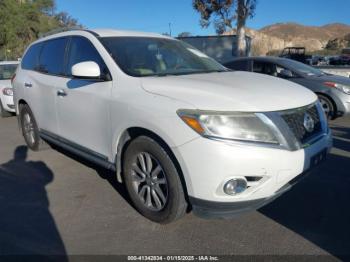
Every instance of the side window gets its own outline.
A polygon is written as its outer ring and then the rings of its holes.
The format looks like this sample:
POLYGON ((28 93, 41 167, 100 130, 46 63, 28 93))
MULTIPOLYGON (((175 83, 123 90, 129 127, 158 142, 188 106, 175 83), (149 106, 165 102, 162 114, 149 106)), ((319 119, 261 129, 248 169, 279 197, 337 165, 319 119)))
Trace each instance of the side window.
POLYGON ((265 74, 273 76, 277 76, 278 75, 277 71, 276 66, 275 64, 266 62, 254 61, 253 68, 253 72, 265 74))
POLYGON ((272 63, 265 63, 264 69, 264 73, 268 75, 275 76, 277 76, 276 65, 272 63))
POLYGON ((102 76, 108 80, 110 80, 110 76, 109 71, 102 58, 96 49, 91 42, 87 39, 83 37, 72 37, 70 44, 70 49, 67 61, 66 75, 72 76, 71 70, 74 65, 81 62, 91 61, 95 62, 99 65, 101 72, 102 76))
POLYGON ((260 62, 254 61, 253 66, 253 72, 258 73, 264 73, 264 63, 260 62))
POLYGON ((37 44, 35 44, 30 47, 24 56, 22 60, 21 67, 26 70, 35 70, 36 66, 37 68, 39 55, 41 48, 42 44, 40 43, 37 44))
POLYGON ((44 43, 43 46, 40 56, 39 60, 39 64, 38 71, 54 75, 64 75, 64 62, 65 52, 67 40, 66 38, 60 38, 58 39, 50 40, 44 43))
POLYGON ((277 76, 281 78, 289 78, 296 77, 296 74, 290 70, 282 66, 278 65, 276 65, 277 76))
POLYGON ((249 61, 244 61, 245 60, 241 61, 235 61, 228 63, 227 63, 226 67, 227 67, 234 70, 246 71, 250 71, 248 66, 249 62, 248 64, 249 61))

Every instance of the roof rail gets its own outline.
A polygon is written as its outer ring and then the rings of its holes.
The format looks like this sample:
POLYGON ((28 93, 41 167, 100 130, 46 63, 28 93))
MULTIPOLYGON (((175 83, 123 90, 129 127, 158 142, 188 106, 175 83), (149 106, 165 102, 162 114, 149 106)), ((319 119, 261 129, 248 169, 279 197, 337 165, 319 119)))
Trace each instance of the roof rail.
POLYGON ((63 32, 78 30, 86 31, 84 30, 87 30, 79 26, 75 26, 73 27, 64 27, 55 29, 45 33, 40 33, 39 35, 39 39, 42 38, 55 34, 63 32))

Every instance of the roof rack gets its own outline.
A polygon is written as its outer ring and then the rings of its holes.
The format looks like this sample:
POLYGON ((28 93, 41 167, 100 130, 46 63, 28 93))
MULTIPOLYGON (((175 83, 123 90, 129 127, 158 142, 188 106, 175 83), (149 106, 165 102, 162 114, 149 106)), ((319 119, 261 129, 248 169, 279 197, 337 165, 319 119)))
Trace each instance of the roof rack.
POLYGON ((75 26, 73 27, 64 27, 55 29, 45 33, 40 33, 39 35, 39 39, 42 38, 55 34, 63 32, 79 30, 85 31, 89 31, 79 26, 75 26))

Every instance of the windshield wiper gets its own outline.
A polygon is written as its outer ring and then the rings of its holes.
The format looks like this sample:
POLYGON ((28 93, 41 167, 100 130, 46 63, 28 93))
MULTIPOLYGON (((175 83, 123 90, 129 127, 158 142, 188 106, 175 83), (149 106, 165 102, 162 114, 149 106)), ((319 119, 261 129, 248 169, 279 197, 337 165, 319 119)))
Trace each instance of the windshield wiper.
POLYGON ((228 70, 214 70, 198 71, 180 72, 168 72, 152 74, 146 75, 150 77, 153 76, 163 77, 168 76, 177 76, 182 75, 199 74, 213 73, 220 72, 229 72, 234 70, 226 69, 228 70))
POLYGON ((199 74, 214 73, 229 72, 233 70, 223 70, 219 69, 217 70, 208 70, 204 71, 192 72, 195 74, 199 74))

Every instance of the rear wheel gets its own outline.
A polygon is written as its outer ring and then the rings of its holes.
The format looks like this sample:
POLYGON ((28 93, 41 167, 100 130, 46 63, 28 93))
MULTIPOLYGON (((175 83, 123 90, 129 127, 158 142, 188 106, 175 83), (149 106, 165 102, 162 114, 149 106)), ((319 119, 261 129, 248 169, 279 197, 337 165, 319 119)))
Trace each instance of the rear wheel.
POLYGON ((132 141, 126 150, 124 157, 123 174, 126 187, 132 201, 135 207, 142 215, 151 220, 160 223, 169 223, 181 217, 185 214, 187 206, 183 189, 179 174, 173 162, 164 148, 154 140, 148 137, 140 136, 132 141))
POLYGON ((322 107, 328 119, 334 119, 336 117, 336 113, 337 113, 334 105, 332 101, 326 96, 319 94, 318 93, 318 97, 320 101, 322 107))
POLYGON ((20 108, 20 120, 22 132, 24 138, 27 145, 31 150, 35 151, 39 151, 41 142, 39 131, 36 121, 33 114, 28 105, 22 105, 20 108))
POLYGON ((1 100, 0 101, 0 114, 1 118, 11 117, 13 114, 10 112, 6 111, 3 107, 1 100))

